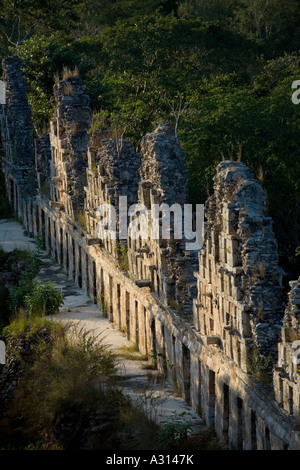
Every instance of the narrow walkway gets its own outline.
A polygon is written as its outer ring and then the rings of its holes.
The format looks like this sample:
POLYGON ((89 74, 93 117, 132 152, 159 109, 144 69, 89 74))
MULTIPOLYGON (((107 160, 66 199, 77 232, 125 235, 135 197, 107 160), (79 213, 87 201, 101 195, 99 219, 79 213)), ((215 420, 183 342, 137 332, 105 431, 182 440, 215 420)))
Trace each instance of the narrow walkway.
MULTIPOLYGON (((131 345, 126 336, 120 331, 106 318, 102 314, 99 308, 68 276, 55 261, 44 252, 41 258, 42 263, 40 271, 36 278, 40 282, 52 281, 62 291, 64 298, 64 303, 59 314, 52 316, 53 320, 62 322, 64 324, 76 324, 102 339, 116 355, 119 363, 119 382, 124 394, 128 395, 133 401, 138 403, 151 417, 159 423, 171 415, 184 413, 184 419, 192 424, 193 433, 205 429, 200 418, 182 398, 176 396, 168 384, 162 383, 159 374, 153 370, 145 369, 149 364, 140 353, 134 353, 139 359, 125 359, 117 355, 127 347, 131 345)), ((0 247, 6 251, 11 251, 16 248, 32 250, 36 248, 35 240, 29 238, 19 222, 1 219, 0 224, 0 247)))

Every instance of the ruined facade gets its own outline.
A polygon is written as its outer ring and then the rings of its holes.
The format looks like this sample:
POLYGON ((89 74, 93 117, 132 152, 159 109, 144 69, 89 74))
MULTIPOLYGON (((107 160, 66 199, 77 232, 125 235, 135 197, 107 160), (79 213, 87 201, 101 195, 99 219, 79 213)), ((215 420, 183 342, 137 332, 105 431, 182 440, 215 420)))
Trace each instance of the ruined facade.
POLYGON ((86 94, 82 81, 78 77, 74 76, 60 82, 54 86, 54 93, 56 104, 55 114, 51 122, 50 142, 52 155, 50 168, 51 172, 50 197, 52 206, 60 208, 69 216, 71 220, 77 220, 84 208, 84 187, 86 183, 87 149, 89 138, 87 132, 90 127, 92 115, 89 105, 89 98, 86 94))
POLYGON ((289 294, 289 300, 284 317, 282 331, 282 340, 278 346, 278 363, 275 367, 274 372, 274 388, 277 402, 287 413, 297 418, 300 414, 300 387, 299 383, 300 379, 300 325, 300 278, 296 281, 290 282, 291 290, 289 294))
MULTIPOLYGON (((139 177, 140 156, 134 150, 131 144, 127 140, 123 140, 117 146, 115 139, 104 139, 100 140, 96 149, 94 143, 88 148, 87 186, 85 189, 86 194, 85 199, 85 207, 87 230, 92 237, 89 243, 92 243, 92 239, 95 239, 95 243, 99 243, 99 235, 105 249, 117 258, 120 256, 120 240, 122 239, 122 245, 127 247, 127 233, 123 238, 118 236, 120 231, 119 208, 120 201, 118 197, 126 197, 126 214, 128 207, 137 202, 137 196, 139 177), (98 233, 99 227, 100 215, 98 212, 99 205, 113 205, 116 210, 115 216, 116 220, 116 229, 115 238, 104 236, 105 224, 102 233, 98 233)), ((128 220, 125 214, 124 226, 127 227, 128 220)), ((104 218, 106 213, 103 213, 104 218)))
MULTIPOLYGON (((189 317, 192 310, 192 298, 196 291, 196 283, 193 272, 198 266, 198 258, 196 253, 186 250, 182 224, 184 204, 188 204, 187 183, 187 171, 185 165, 185 155, 171 125, 160 124, 154 132, 146 135, 141 142, 141 152, 142 160, 140 170, 141 179, 138 191, 138 202, 146 209, 145 213, 147 228, 146 233, 133 236, 129 226, 128 237, 128 253, 130 272, 135 276, 137 284, 143 286, 148 286, 159 300, 189 317), (152 218, 157 214, 157 227, 152 222, 152 218), (157 211, 152 214, 153 205, 157 206, 157 211), (172 208, 179 211, 177 215, 172 212, 172 208), (163 211, 167 206, 170 210, 163 211), (154 236, 155 229, 157 237, 154 236)), ((134 223, 135 216, 131 216, 131 223, 134 223)))
POLYGON ((198 277, 198 296, 194 306, 194 320, 196 328, 213 343, 219 345, 226 355, 245 371, 255 355, 266 359, 259 367, 267 369, 267 356, 272 364, 276 361, 283 306, 281 296, 281 288, 282 271, 278 265, 277 245, 272 228, 272 220, 265 216, 265 196, 261 187, 250 171, 242 162, 223 162, 218 166, 214 184, 214 193, 206 203, 205 245, 200 255, 200 268, 198 277))
MULTIPOLYGON (((129 236, 113 242, 100 240, 97 230, 97 206, 102 203, 117 203, 119 196, 128 196, 128 205, 139 203, 149 212, 152 204, 187 204, 187 175, 184 164, 184 154, 171 126, 163 124, 141 141, 141 156, 137 155, 128 142, 117 142, 106 137, 95 142, 90 137, 91 112, 83 84, 78 77, 71 77, 55 85, 56 108, 49 135, 42 136, 34 145, 30 114, 19 58, 6 58, 3 65, 3 78, 7 87, 6 105, 2 105, 0 112, 2 140, 5 157, 3 163, 9 198, 16 214, 31 234, 43 233, 47 250, 64 268, 68 274, 103 310, 114 324, 126 332, 129 339, 137 344, 142 354, 156 355, 158 368, 206 422, 207 426, 214 426, 222 443, 230 449, 298 449, 300 443, 299 426, 299 376, 295 356, 299 332, 299 281, 292 282, 289 305, 285 309, 281 299, 281 277, 271 219, 265 216, 265 196, 259 184, 245 165, 237 162, 223 162, 217 167, 213 194, 206 204, 204 245, 199 253, 186 250, 184 241, 172 230, 168 239, 148 239, 142 235, 136 240, 129 236), (34 153, 36 170, 32 173, 34 153), (119 240, 125 248, 120 249, 119 240)), ((134 215, 127 218, 129 223, 134 221, 134 215)))

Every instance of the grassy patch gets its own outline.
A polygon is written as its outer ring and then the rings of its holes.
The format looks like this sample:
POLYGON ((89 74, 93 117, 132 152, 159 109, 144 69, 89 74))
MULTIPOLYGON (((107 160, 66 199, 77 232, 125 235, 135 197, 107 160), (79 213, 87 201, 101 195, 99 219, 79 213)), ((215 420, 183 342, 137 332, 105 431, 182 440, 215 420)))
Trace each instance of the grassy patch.
POLYGON ((148 360, 148 356, 146 355, 142 355, 139 351, 138 346, 134 343, 135 344, 125 345, 117 350, 116 352, 116 356, 129 360, 144 361, 148 360))

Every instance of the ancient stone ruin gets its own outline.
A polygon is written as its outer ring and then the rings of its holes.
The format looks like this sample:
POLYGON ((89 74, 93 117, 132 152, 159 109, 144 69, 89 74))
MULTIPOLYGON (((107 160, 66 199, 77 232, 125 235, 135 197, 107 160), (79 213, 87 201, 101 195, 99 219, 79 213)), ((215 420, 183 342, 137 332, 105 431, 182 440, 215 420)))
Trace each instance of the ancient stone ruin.
POLYGON ((56 108, 49 132, 35 141, 20 59, 8 56, 3 62, 3 79, 6 85, 6 104, 0 106, 1 135, 4 152, 3 168, 6 178, 8 196, 14 211, 30 234, 43 233, 46 249, 76 283, 96 302, 114 324, 126 332, 128 339, 137 344, 140 352, 157 358, 157 368, 199 414, 208 426, 213 426, 223 445, 230 449, 299 449, 300 388, 298 367, 300 290, 299 280, 292 283, 288 306, 283 305, 281 280, 283 273, 278 264, 277 244, 272 228, 272 221, 265 213, 265 194, 247 166, 240 162, 224 161, 217 166, 213 194, 207 201, 205 207, 204 245, 201 250, 190 251, 171 223, 169 239, 150 239, 142 233, 134 239, 131 230, 121 233, 125 223, 132 228, 138 213, 128 214, 123 221, 116 213, 116 239, 102 239, 97 228, 101 219, 97 209, 102 203, 118 205, 120 197, 127 197, 127 207, 138 203, 149 216, 153 204, 160 206, 159 231, 163 227, 162 204, 188 204, 187 175, 184 153, 171 125, 162 124, 142 139, 139 156, 128 141, 107 135, 93 137, 91 131, 92 114, 83 82, 76 76, 71 76, 55 85, 56 108))

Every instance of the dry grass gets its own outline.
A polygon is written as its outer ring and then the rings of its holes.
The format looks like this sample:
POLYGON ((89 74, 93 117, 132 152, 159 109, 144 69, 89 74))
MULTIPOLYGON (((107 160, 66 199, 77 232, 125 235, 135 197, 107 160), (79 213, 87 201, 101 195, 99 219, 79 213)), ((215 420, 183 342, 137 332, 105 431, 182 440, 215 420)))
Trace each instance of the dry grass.
POLYGON ((147 361, 148 360, 148 356, 146 355, 142 355, 139 351, 138 347, 135 343, 127 346, 124 346, 118 349, 117 348, 116 355, 118 357, 129 360, 143 361, 147 361))
POLYGON ((58 84, 60 80, 60 76, 58 71, 56 72, 55 72, 53 77, 54 79, 54 83, 57 84, 58 84))
POLYGON ((64 86, 64 95, 68 96, 72 96, 73 94, 73 88, 71 84, 69 83, 65 83, 64 86))
POLYGON ((62 78, 64 80, 66 80, 73 77, 78 77, 79 75, 79 71, 77 66, 76 65, 73 71, 68 67, 64 67, 63 69, 62 78))

